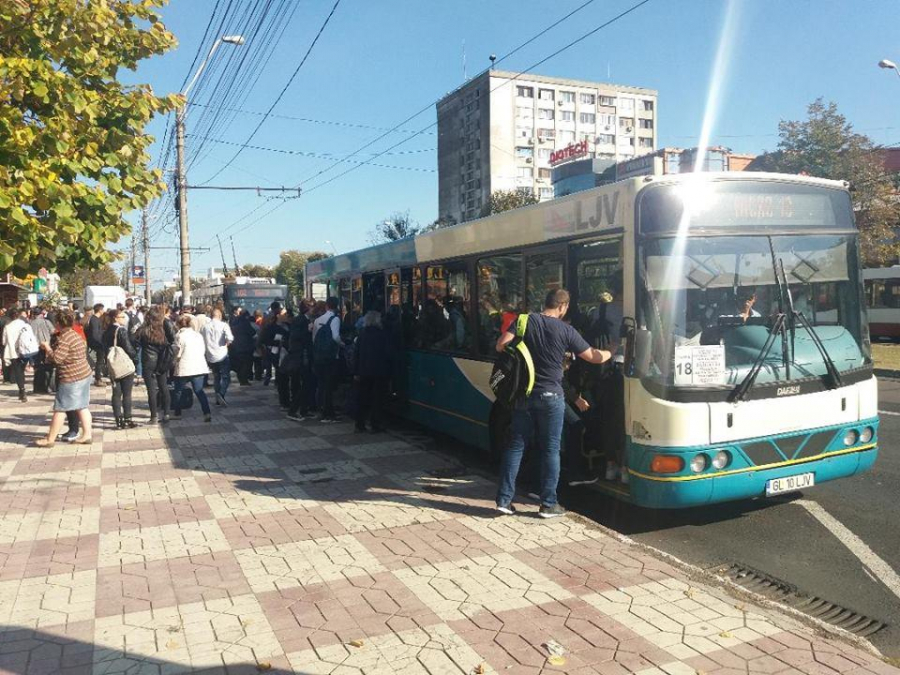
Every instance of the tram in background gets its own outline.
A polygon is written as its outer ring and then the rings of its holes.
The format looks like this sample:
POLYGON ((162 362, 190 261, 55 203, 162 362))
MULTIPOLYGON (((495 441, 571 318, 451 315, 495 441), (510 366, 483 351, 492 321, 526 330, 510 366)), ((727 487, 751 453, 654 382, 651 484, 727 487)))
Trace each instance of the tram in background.
MULTIPOLYGON (((782 494, 867 470, 877 458, 877 389, 873 372, 853 213, 845 183, 777 174, 732 172, 636 178, 406 239, 307 264, 307 294, 338 296, 342 301, 344 329, 351 332, 359 314, 372 308, 385 313, 385 323, 403 353, 393 384, 403 415, 499 456, 508 432, 510 413, 494 402, 488 383, 497 339, 507 319, 523 311, 539 311, 547 291, 565 286, 571 293, 570 319, 577 328, 599 314, 623 317, 612 333, 624 356, 622 418, 603 421, 620 426, 629 483, 599 482, 599 487, 643 507, 674 508, 782 494)), ((593 449, 585 458, 602 473, 602 449, 593 449)))
POLYGON ((895 341, 900 340, 900 265, 886 268, 869 268, 863 270, 864 289, 870 324, 870 332, 872 339, 885 339, 895 341))
POLYGON ((237 276, 232 279, 212 279, 192 291, 194 305, 208 305, 213 306, 220 305, 224 308, 226 316, 230 316, 235 307, 240 307, 252 314, 256 309, 266 313, 273 302, 279 301, 284 307, 288 296, 286 285, 278 284, 271 278, 237 276))

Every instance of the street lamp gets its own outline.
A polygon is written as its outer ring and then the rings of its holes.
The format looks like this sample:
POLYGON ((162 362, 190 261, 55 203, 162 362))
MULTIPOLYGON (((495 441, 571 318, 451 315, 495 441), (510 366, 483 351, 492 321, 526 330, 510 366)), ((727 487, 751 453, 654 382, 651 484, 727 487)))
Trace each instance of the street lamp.
POLYGON ((900 70, 897 65, 892 61, 886 59, 882 59, 878 64, 879 67, 883 69, 894 70, 900 77, 900 70))
POLYGON ((181 93, 184 99, 182 106, 176 113, 177 186, 178 191, 177 200, 180 234, 180 261, 182 296, 182 305, 191 304, 190 265, 190 254, 188 228, 187 201, 187 185, 184 150, 185 126, 185 119, 187 112, 187 98, 190 91, 217 50, 222 42, 241 47, 245 42, 245 37, 238 35, 226 35, 216 40, 207 56, 198 68, 188 85, 181 93))
POLYGON ((337 255, 337 250, 334 244, 329 240, 325 240, 325 243, 328 244, 332 249, 334 257, 335 256, 337 255))

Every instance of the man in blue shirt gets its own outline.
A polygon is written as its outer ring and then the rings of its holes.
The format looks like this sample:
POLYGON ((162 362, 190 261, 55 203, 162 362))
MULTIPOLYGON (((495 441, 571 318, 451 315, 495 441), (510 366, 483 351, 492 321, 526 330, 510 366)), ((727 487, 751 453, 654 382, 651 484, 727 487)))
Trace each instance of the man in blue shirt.
MULTIPOLYGON (((560 289, 547 293, 542 312, 529 314, 524 340, 533 360, 535 371, 535 381, 531 394, 516 404, 512 417, 511 438, 503 457, 496 503, 498 511, 505 514, 516 513, 512 503, 515 493, 516 478, 526 444, 533 439, 540 459, 541 493, 540 517, 547 518, 562 516, 567 512, 557 503, 557 488, 560 470, 560 446, 565 410, 565 400, 562 386, 565 352, 570 352, 590 363, 600 364, 613 357, 609 351, 592 348, 572 326, 562 321, 569 308, 570 298, 568 291, 560 289)), ((500 353, 515 337, 516 326, 514 322, 498 340, 496 350, 500 353)))

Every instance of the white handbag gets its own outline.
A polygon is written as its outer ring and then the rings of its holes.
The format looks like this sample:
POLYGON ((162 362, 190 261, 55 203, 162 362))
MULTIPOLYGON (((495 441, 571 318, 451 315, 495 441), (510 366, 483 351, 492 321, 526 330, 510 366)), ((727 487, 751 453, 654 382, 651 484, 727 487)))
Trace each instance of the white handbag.
POLYGON ((110 349, 107 356, 107 363, 110 379, 116 381, 135 373, 136 369, 135 364, 125 351, 125 350, 117 345, 117 339, 119 328, 116 328, 114 335, 114 344, 110 349))

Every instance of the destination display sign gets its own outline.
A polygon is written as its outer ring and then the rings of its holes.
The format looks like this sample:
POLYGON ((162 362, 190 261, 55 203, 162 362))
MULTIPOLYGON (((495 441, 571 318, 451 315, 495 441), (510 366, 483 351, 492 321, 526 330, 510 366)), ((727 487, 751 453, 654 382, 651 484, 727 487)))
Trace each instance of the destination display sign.
POLYGON ((689 228, 776 228, 780 227, 853 228, 853 219, 849 196, 845 191, 822 187, 761 182, 742 183, 726 181, 699 182, 674 185, 664 185, 647 189, 639 197, 640 224, 642 233, 678 231, 686 211, 689 216, 689 228))

